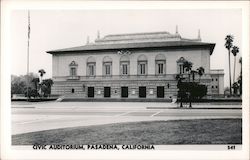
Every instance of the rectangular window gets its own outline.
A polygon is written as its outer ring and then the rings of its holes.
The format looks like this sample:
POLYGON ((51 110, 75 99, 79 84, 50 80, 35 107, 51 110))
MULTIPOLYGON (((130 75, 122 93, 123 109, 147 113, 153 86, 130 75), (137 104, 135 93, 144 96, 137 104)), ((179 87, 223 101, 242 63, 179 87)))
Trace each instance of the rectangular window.
POLYGON ((179 73, 182 74, 182 65, 179 65, 179 70, 180 68, 179 73))
POLYGON ((146 65, 144 64, 140 64, 140 74, 143 75, 147 72, 145 72, 146 68, 146 65))
POLYGON ((105 65, 105 73, 106 75, 110 75, 111 73, 110 69, 111 69, 110 65, 105 65))
POLYGON ((182 74, 186 73, 185 70, 184 66, 182 65, 184 64, 180 64, 179 67, 179 73, 182 74))
POLYGON ((128 73, 128 65, 126 64, 122 64, 122 73, 123 75, 127 75, 128 73))
POLYGON ((89 76, 94 76, 94 65, 89 65, 89 76))
POLYGON ((70 73, 71 71, 70 75, 72 76, 76 76, 76 68, 71 68, 71 69, 70 73))
POLYGON ((159 63, 158 66, 158 74, 163 74, 163 63, 159 63))

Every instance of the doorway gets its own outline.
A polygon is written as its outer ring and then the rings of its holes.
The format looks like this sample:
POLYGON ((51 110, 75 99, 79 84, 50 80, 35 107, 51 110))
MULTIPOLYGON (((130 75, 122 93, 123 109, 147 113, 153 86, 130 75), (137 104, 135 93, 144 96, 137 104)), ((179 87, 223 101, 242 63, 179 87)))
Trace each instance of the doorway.
POLYGON ((157 98, 164 98, 164 86, 157 86, 157 98))
POLYGON ((139 88, 139 97, 142 98, 146 98, 146 87, 142 86, 140 87, 139 88))
POLYGON ((111 87, 104 87, 104 97, 110 97, 111 95, 111 87))
POLYGON ((88 87, 88 97, 94 97, 94 87, 88 87))
POLYGON ((121 87, 121 97, 123 98, 127 98, 128 96, 128 87, 121 87))

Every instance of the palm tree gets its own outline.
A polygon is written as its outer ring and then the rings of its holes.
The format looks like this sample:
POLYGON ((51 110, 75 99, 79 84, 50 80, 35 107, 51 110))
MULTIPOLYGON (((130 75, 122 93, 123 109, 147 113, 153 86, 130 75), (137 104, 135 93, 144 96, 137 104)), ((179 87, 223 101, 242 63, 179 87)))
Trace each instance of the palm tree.
POLYGON ((45 70, 44 69, 40 69, 38 72, 40 73, 41 81, 42 84, 42 78, 44 74, 46 74, 45 70))
POLYGON ((241 64, 241 68, 240 75, 238 78, 239 87, 240 95, 242 94, 242 57, 240 57, 239 62, 241 64))
POLYGON ((239 54, 239 48, 237 46, 233 46, 231 51, 234 56, 234 70, 233 81, 233 85, 235 81, 235 75, 236 61, 236 57, 238 52, 239 54))
POLYGON ((196 70, 191 70, 190 73, 192 75, 192 79, 194 83, 195 78, 195 74, 198 73, 196 70))
POLYGON ((230 93, 231 96, 232 92, 231 87, 232 89, 231 84, 231 72, 230 57, 230 51, 233 45, 232 43, 233 41, 233 36, 231 35, 227 35, 225 39, 226 40, 225 45, 225 46, 228 51, 229 66, 229 83, 230 89, 229 87, 230 93))
POLYGON ((45 95, 50 96, 51 92, 51 88, 54 83, 52 79, 47 79, 43 80, 42 84, 42 88, 44 95, 45 97, 45 95))
POLYGON ((43 82, 42 78, 45 73, 46 73, 44 69, 41 69, 37 72, 40 73, 41 80, 39 86, 40 86, 39 89, 40 96, 42 93, 42 88, 41 90, 42 86, 42 82, 43 82))
POLYGON ((240 57, 239 62, 241 64, 241 68, 240 75, 242 75, 242 57, 240 57))
POLYGON ((188 71, 189 81, 190 83, 190 72, 192 68, 192 64, 193 66, 192 62, 186 61, 183 63, 183 66, 186 71, 187 73, 188 71))
POLYGON ((203 67, 199 67, 198 69, 197 67, 197 71, 199 76, 199 81, 200 83, 201 76, 204 74, 205 70, 203 67))

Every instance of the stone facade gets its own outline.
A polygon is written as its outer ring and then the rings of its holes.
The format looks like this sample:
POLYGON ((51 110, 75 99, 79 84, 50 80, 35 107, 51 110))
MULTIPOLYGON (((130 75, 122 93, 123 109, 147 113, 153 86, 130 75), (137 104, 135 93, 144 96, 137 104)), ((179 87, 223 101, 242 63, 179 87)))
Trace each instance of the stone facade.
POLYGON ((224 74, 223 70, 212 70, 210 71, 212 80, 211 81, 211 94, 216 95, 224 94, 224 74))
POLYGON ((101 39, 97 39, 94 44, 87 44, 83 46, 52 51, 48 51, 53 57, 53 77, 54 83, 51 94, 76 96, 84 98, 171 98, 176 96, 177 92, 177 82, 175 78, 180 71, 179 59, 184 59, 193 63, 193 70, 201 66, 205 69, 205 73, 201 78, 196 74, 196 79, 208 86, 208 94, 218 94, 223 93, 223 74, 219 74, 214 72, 210 72, 210 58, 215 44, 205 43, 201 42, 201 39, 183 39, 178 33, 172 34, 165 32, 156 32, 152 33, 127 34, 113 35, 108 35, 101 39), (210 88, 214 85, 213 78, 217 77, 218 81, 217 88, 210 88))

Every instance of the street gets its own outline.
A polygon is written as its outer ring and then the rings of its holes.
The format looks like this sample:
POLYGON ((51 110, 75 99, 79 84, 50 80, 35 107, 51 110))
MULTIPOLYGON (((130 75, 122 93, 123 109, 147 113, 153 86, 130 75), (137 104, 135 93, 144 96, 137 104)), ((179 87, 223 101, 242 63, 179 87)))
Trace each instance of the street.
POLYGON ((83 126, 107 124, 111 123, 130 122, 142 121, 163 120, 199 119, 224 118, 242 118, 241 104, 229 105, 218 105, 202 104, 196 105, 194 104, 192 109, 186 108, 181 109, 177 108, 177 104, 167 103, 124 102, 53 102, 42 102, 38 103, 22 102, 12 102, 12 135, 16 134, 32 132, 53 129, 69 127, 83 126))

